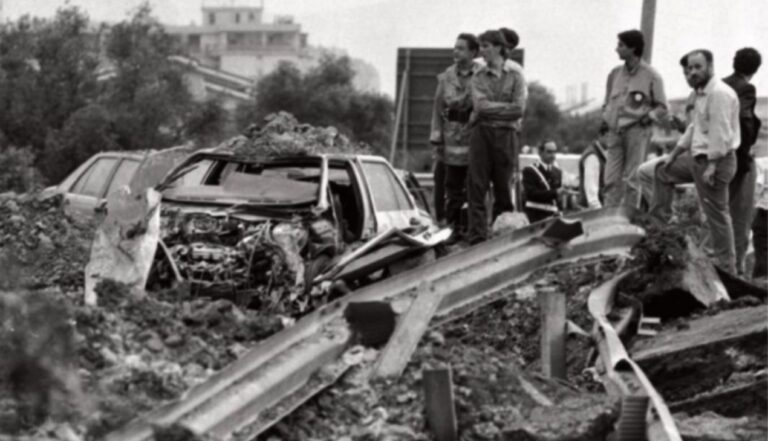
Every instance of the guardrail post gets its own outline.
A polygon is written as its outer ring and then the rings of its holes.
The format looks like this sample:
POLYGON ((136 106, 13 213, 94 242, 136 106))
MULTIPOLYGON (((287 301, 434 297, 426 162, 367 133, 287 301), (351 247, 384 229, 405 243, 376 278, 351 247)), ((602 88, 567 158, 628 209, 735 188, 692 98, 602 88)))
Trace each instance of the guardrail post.
POLYGON ((549 289, 539 293, 541 316, 541 354, 543 375, 549 378, 557 378, 566 379, 566 356, 565 352, 566 332, 566 299, 565 294, 549 289))
POLYGON ((458 439, 456 418, 452 385, 452 376, 450 367, 427 370, 423 370, 423 380, 425 395, 425 404, 428 424, 437 441, 455 441, 458 439))

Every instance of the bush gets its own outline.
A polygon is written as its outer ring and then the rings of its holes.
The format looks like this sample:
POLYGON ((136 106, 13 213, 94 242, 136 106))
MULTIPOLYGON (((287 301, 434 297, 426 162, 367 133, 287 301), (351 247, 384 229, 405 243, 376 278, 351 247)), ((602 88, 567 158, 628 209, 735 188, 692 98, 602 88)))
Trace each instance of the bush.
POLYGON ((19 148, 11 146, 4 149, 0 150, 0 192, 13 191, 18 193, 30 191, 41 188, 44 183, 43 179, 37 169, 33 166, 35 158, 31 148, 19 148))
POLYGON ((119 147, 114 138, 111 120, 106 109, 99 105, 89 105, 75 112, 66 122, 62 130, 49 132, 44 150, 39 165, 44 174, 54 183, 58 183, 80 164, 97 152, 108 150, 117 150, 119 147))

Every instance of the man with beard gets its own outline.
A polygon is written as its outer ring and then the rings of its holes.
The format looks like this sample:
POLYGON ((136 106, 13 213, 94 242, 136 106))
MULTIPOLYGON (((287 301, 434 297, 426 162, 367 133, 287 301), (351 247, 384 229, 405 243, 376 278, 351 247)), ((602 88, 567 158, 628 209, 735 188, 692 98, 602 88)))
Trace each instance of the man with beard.
MULTIPOLYGON (((640 207, 646 210, 650 211, 654 204, 655 199, 654 192, 654 184, 656 177, 656 171, 658 166, 668 155, 663 155, 649 160, 639 166, 636 174, 637 180, 641 188, 641 202, 640 207)), ((677 116, 670 118, 670 124, 678 131, 682 134, 690 123, 694 107, 694 102, 695 94, 691 94, 686 101, 684 120, 680 120, 677 116)), ((672 199, 672 193, 667 192, 659 195, 662 199, 657 203, 656 210, 662 210, 665 216, 671 215, 672 199)), ((686 75, 687 59, 687 54, 682 56, 679 62, 684 76, 688 79, 686 75)), ((686 177, 686 182, 692 182, 693 177, 686 177)), ((690 83, 688 83, 691 88, 695 87, 690 83)))
MULTIPOLYGON (((453 241, 461 237, 461 210, 466 200, 466 184, 469 150, 469 130, 468 123, 472 108, 470 92, 470 82, 476 66, 472 60, 477 56, 479 45, 477 38, 473 34, 463 33, 456 38, 453 54, 455 63, 438 76, 438 85, 435 97, 432 117, 430 141, 435 147, 444 172, 444 179, 442 183, 435 182, 435 186, 444 184, 445 192, 445 200, 435 198, 436 210, 439 204, 444 204, 445 221, 454 229, 453 241)), ((435 180, 440 177, 435 172, 435 180)))
POLYGON ((674 184, 693 180, 710 232, 717 264, 725 270, 735 274, 736 266, 733 230, 729 207, 728 187, 736 171, 735 151, 741 143, 739 120, 739 102, 735 92, 726 83, 714 77, 713 54, 708 50, 700 49, 689 52, 685 69, 688 83, 694 88, 693 96, 694 108, 692 112, 692 121, 670 155, 664 159, 657 169, 654 191, 654 207, 651 212, 666 222, 660 200, 674 190, 674 184))

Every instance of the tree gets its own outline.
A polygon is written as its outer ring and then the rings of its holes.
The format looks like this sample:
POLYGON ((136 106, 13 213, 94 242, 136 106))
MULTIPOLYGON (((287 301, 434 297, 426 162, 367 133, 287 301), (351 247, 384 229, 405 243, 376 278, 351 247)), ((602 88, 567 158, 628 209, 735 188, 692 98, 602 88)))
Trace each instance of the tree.
POLYGON ((562 145, 568 146, 571 153, 581 153, 598 135, 598 130, 602 119, 600 109, 582 114, 568 115, 564 116, 558 129, 558 138, 562 145))
POLYGON ((146 3, 139 7, 130 20, 119 23, 110 30, 106 44, 106 54, 115 67, 115 77, 107 82, 102 99, 103 104, 113 115, 117 143, 122 147, 129 150, 166 147, 179 142, 183 131, 184 117, 193 105, 192 98, 185 85, 182 70, 171 63, 168 57, 174 53, 174 42, 161 25, 151 14, 151 7, 146 3))
POLYGON ((291 62, 282 62, 275 71, 265 76, 256 86, 256 100, 238 108, 238 124, 241 129, 251 124, 260 122, 266 115, 282 110, 294 114, 300 121, 314 125, 333 126, 353 139, 369 144, 377 153, 386 154, 391 130, 393 105, 390 99, 382 95, 359 91, 353 86, 354 72, 348 57, 328 54, 321 58, 320 63, 304 74, 291 62))
POLYGON ((7 138, 10 144, 30 146, 39 152, 43 149, 48 129, 60 129, 70 115, 95 97, 96 89, 95 70, 98 64, 98 53, 94 48, 94 35, 88 31, 88 17, 76 7, 67 7, 58 10, 53 20, 33 19, 26 16, 0 27, 0 128, 7 138))
POLYGON ((38 162, 38 166, 46 177, 52 182, 59 182, 81 163, 97 152, 107 150, 118 150, 119 146, 115 139, 114 123, 108 111, 102 105, 93 104, 77 110, 67 121, 62 129, 49 131, 43 158, 38 162))
POLYGON ((526 111, 523 119, 522 142, 523 145, 536 145, 545 140, 556 137, 556 131, 561 119, 560 111, 551 92, 538 82, 531 82, 528 86, 528 97, 526 107, 526 111))

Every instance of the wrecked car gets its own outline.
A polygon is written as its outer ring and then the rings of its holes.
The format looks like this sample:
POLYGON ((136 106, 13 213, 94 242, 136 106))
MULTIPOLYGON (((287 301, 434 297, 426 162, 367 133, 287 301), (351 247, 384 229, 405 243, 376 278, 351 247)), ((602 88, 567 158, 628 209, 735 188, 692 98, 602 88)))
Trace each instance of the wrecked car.
POLYGON ((287 295, 299 311, 305 311, 315 297, 327 297, 337 290, 342 292, 412 266, 414 260, 431 258, 435 248, 450 236, 451 230, 438 228, 423 203, 423 196, 417 192, 415 178, 408 179, 411 189, 386 160, 375 156, 350 154, 319 154, 290 157, 243 158, 229 152, 214 149, 195 153, 169 173, 157 189, 162 193, 160 239, 148 284, 162 286, 184 281, 189 283, 194 293, 210 296, 232 296, 255 307, 268 307, 283 302, 287 295))

